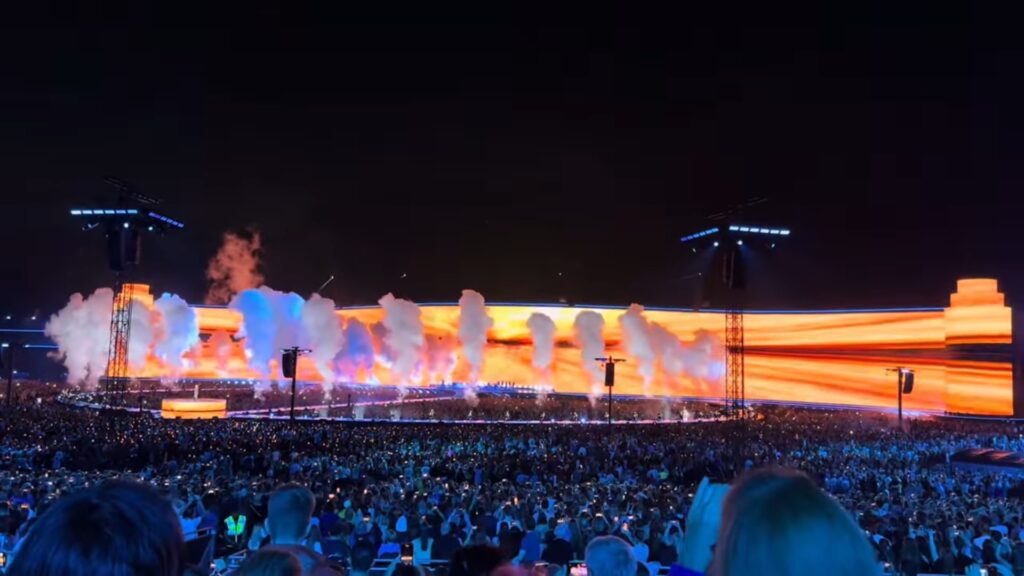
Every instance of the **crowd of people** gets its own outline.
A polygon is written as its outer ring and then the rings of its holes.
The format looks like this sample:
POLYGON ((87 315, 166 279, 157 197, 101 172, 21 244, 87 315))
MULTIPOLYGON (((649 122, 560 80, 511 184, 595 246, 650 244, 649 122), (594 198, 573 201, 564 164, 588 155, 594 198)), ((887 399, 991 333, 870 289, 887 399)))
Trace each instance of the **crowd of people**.
POLYGON ((375 559, 389 560, 391 571, 412 575, 444 566, 448 574, 482 576, 512 568, 550 576, 569 573, 581 562, 596 576, 654 576, 660 572, 732 574, 792 574, 837 559, 867 572, 826 570, 830 573, 859 574, 893 569, 906 573, 960 573, 981 568, 1024 575, 1024 514, 1018 479, 1003 472, 960 470, 948 460, 959 449, 982 446, 1024 452, 1022 429, 1009 422, 920 419, 898 430, 887 415, 763 407, 747 420, 605 426, 492 424, 482 425, 253 420, 193 421, 161 420, 145 415, 75 409, 47 400, 10 410, 0 420, 0 544, 12 574, 99 574, 70 567, 78 554, 116 564, 89 551, 143 531, 151 558, 129 558, 134 570, 117 574, 181 574, 186 564, 206 574, 246 555, 240 573, 368 573, 375 559), (625 557, 634 565, 622 573, 601 572, 625 557), (95 529, 111 521, 126 532, 101 536, 95 529), (752 562, 766 562, 780 569, 751 572, 752 562), (186 542, 180 556, 174 535, 186 542))

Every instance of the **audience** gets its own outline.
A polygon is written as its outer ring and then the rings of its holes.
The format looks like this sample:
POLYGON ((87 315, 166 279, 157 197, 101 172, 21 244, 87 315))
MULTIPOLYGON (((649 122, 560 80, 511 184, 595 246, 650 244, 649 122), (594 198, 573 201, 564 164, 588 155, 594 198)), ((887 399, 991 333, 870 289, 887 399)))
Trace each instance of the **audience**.
MULTIPOLYGON (((1020 573, 1024 565, 1024 510, 1018 498, 1024 486, 1016 477, 989 470, 964 470, 950 466, 948 457, 959 449, 978 446, 1024 452, 1022 428, 1007 422, 920 418, 901 431, 881 414, 760 407, 748 421, 702 421, 683 424, 565 425, 488 424, 475 425, 303 422, 261 420, 167 421, 143 416, 72 409, 49 401, 13 409, 0 416, 0 544, 11 560, 9 574, 182 574, 186 563, 183 543, 213 531, 216 557, 250 549, 254 559, 248 570, 288 570, 293 557, 303 574, 329 573, 341 566, 357 576, 368 576, 375 557, 412 545, 412 566, 392 569, 405 572, 449 560, 452 575, 487 576, 516 567, 563 576, 584 558, 594 574, 627 569, 609 559, 628 546, 634 573, 653 575, 670 566, 679 573, 788 575, 800 571, 870 574, 888 566, 907 572, 961 573, 982 564, 992 572, 1020 573)), ((560 411, 555 398, 542 410, 560 411)))

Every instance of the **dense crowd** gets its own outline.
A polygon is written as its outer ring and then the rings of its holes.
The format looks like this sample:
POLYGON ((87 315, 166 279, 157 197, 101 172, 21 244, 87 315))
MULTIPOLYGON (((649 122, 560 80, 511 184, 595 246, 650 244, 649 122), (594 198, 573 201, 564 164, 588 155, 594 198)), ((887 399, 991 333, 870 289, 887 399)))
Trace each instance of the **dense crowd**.
MULTIPOLYGON (((366 571, 372 559, 406 556, 416 567, 454 559, 465 566, 467 552, 489 544, 506 565, 544 568, 554 575, 586 557, 588 544, 610 534, 627 541, 642 571, 652 574, 683 562, 696 537, 695 506, 701 482, 728 483, 749 469, 775 466, 802 471, 854 518, 879 567, 895 567, 906 573, 961 573, 979 563, 1009 574, 1024 574, 1024 515, 1018 479, 1002 473, 959 470, 949 464, 949 455, 962 448, 983 446, 1024 452, 1024 438, 1016 424, 989 421, 915 420, 904 430, 895 429, 889 417, 867 413, 763 408, 749 420, 607 426, 490 424, 486 425, 295 422, 259 420, 171 421, 136 415, 104 414, 45 402, 17 407, 0 419, 0 545, 15 561, 33 526, 66 495, 91 490, 115 480, 150 484, 173 508, 186 540, 212 532, 216 559, 276 542, 270 528, 275 489, 287 483, 294 502, 308 489, 312 522, 302 530, 301 545, 356 574, 366 571)), ((806 546, 839 548, 839 541, 807 541, 806 546)))

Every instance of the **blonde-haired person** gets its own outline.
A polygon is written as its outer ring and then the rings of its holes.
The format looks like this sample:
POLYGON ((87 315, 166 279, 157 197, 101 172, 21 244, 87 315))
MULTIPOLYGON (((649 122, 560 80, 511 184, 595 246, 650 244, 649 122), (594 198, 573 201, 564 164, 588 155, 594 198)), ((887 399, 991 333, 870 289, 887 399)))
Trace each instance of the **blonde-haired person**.
POLYGON ((832 576, 869 576, 882 573, 874 552, 863 532, 848 513, 834 500, 817 487, 806 475, 796 471, 778 468, 763 468, 744 475, 728 492, 722 511, 721 526, 711 565, 708 570, 709 576, 803 576, 807 574, 828 574, 832 576))

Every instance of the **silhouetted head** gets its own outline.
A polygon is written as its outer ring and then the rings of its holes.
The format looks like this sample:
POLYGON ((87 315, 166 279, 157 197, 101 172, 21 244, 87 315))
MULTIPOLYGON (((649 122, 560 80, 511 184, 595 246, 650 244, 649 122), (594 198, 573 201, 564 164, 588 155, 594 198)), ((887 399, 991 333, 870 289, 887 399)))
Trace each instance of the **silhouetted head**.
POLYGON ((58 500, 32 527, 10 566, 8 575, 27 576, 88 576, 100 574, 116 576, 180 576, 183 570, 184 543, 180 523, 170 504, 161 498, 155 490, 142 484, 122 481, 109 481, 99 486, 72 494, 58 500))
POLYGON ((589 574, 596 576, 636 576, 637 570, 637 560, 630 545, 619 537, 613 536, 601 536, 592 540, 586 549, 585 560, 589 574))
POLYGON ((715 576, 803 576, 807 574, 829 574, 835 576, 869 576, 879 572, 874 553, 865 535, 846 511, 802 473, 784 469, 764 468, 744 475, 730 490, 725 501, 720 532, 713 561, 708 573, 715 576))
POLYGON ((268 501, 268 512, 266 526, 273 543, 298 543, 306 537, 315 505, 315 498, 309 489, 297 484, 287 484, 280 487, 272 493, 268 501))

